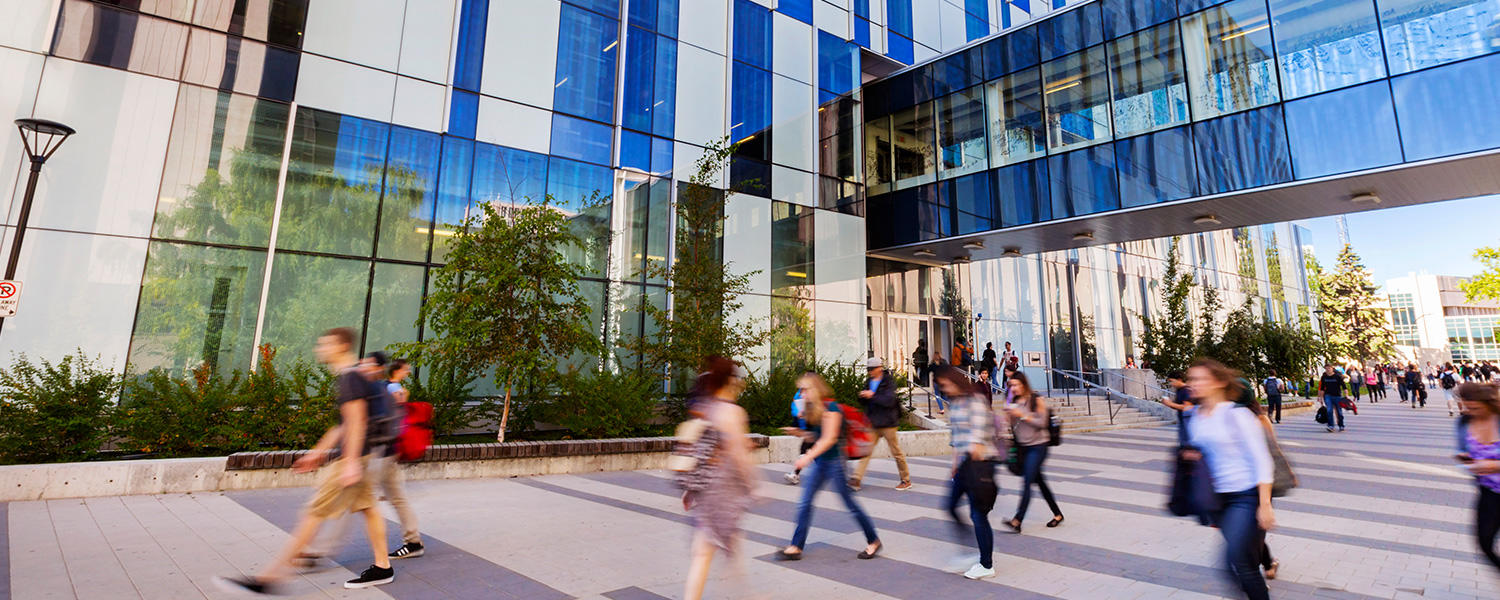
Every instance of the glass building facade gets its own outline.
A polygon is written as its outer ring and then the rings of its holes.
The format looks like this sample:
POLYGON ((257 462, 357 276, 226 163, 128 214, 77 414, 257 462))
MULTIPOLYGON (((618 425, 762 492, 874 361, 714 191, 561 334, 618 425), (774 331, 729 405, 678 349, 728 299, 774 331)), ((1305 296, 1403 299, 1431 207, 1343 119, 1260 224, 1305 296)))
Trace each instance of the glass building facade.
MULTIPOLYGON (((593 325, 606 342, 650 330, 642 306, 668 304, 664 281, 642 274, 672 258, 673 202, 707 144, 725 137, 739 144, 721 183, 740 190, 726 202, 724 268, 752 276, 742 315, 777 328, 754 369, 776 362, 859 359, 871 351, 897 356, 896 330, 1015 343, 1061 364, 1113 366, 1132 350, 1166 247, 1162 239, 935 268, 867 259, 869 249, 1500 146, 1494 31, 1497 0, 1442 2, 935 0, 41 0, 11 3, 0 33, 0 112, 56 120, 79 130, 44 169, 17 270, 26 287, 19 315, 5 322, 0 350, 54 359, 79 348, 122 369, 249 368, 265 343, 289 357, 310 358, 312 337, 329 326, 356 326, 367 351, 430 335, 416 320, 434 268, 443 264, 455 226, 481 202, 500 206, 549 194, 590 242, 568 255, 585 270, 593 325), (917 65, 886 79, 865 82, 864 66, 917 65), (1335 119, 1351 106, 1373 107, 1389 118, 1335 119)), ((1293 315, 1307 302, 1296 228, 1282 225, 1189 235, 1184 246, 1208 282, 1252 300, 1267 315, 1293 315)), ((17 220, 25 172, 19 139, 0 142, 0 188, 7 190, 6 243, 17 220)))

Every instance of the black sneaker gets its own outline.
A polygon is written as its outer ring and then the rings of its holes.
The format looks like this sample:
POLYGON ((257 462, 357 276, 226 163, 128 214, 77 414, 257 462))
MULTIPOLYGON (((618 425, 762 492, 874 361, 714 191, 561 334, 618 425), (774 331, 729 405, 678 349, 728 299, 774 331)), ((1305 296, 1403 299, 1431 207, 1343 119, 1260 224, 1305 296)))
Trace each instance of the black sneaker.
POLYGON ((394 559, 399 559, 421 557, 424 553, 424 546, 420 543, 406 543, 389 554, 389 558, 394 559))
POLYGON ((241 596, 259 596, 280 595, 279 586, 253 577, 215 577, 213 581, 217 587, 226 592, 241 596))
POLYGON ((391 568, 382 568, 372 565, 361 573, 359 577, 346 582, 344 586, 347 589, 362 589, 390 583, 394 580, 394 570, 391 568))
POLYGON ((336 564, 322 556, 306 554, 296 556, 292 560, 292 566, 296 569, 299 574, 307 574, 316 573, 332 569, 336 564))

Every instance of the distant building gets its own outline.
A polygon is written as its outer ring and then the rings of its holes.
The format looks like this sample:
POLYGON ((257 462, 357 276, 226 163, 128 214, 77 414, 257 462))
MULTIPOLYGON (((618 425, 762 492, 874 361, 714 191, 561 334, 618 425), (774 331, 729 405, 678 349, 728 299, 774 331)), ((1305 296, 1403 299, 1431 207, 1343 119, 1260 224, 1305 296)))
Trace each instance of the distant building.
POLYGON ((1439 349, 1444 360, 1463 361, 1483 360, 1500 361, 1500 345, 1497 341, 1497 329, 1500 325, 1500 301, 1467 302, 1460 286, 1467 278, 1421 273, 1386 281, 1385 291, 1397 345, 1403 348, 1403 353, 1413 357, 1430 355, 1417 349, 1439 349))

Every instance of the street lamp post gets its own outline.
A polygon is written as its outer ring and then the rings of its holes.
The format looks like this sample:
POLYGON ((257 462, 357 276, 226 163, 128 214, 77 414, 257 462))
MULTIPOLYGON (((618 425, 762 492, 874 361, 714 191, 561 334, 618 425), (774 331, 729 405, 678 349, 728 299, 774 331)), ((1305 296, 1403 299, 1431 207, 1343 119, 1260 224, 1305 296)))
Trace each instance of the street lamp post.
MULTIPOLYGON (((4 280, 13 280, 18 266, 19 257, 33 203, 34 194, 42 167, 47 160, 75 130, 67 125, 48 120, 24 118, 14 121, 22 138, 24 148, 30 161, 30 171, 21 209, 19 214, 4 276, 4 280)), ((0 328, 4 323, 4 318, 0 316, 0 328)))

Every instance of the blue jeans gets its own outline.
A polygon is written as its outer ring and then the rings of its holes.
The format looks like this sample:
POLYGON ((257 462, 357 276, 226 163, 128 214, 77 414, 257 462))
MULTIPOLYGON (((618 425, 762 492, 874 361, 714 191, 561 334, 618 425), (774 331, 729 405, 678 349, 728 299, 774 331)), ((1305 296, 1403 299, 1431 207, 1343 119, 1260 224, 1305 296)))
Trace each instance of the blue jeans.
POLYGON ((1328 414, 1328 423, 1325 425, 1330 429, 1335 428, 1335 416, 1337 427, 1341 430, 1345 428, 1343 411, 1340 405, 1340 397, 1324 395, 1324 404, 1328 414))
POLYGON ((1063 516, 1050 488, 1045 481, 1042 469, 1043 464, 1047 457, 1050 448, 1045 444, 1032 446, 1018 446, 1018 457, 1023 466, 1023 482, 1021 492, 1021 498, 1017 508, 1015 519, 1019 521, 1024 520, 1031 498, 1031 489, 1034 484, 1038 488, 1054 516, 1063 516))
POLYGON ((1214 518, 1226 542, 1226 559, 1231 579, 1244 593, 1249 600, 1269 600, 1269 592, 1261 571, 1264 548, 1265 531, 1260 528, 1257 518, 1259 503, 1259 490, 1254 488, 1240 492, 1218 494, 1222 506, 1214 518))
POLYGON ((830 482, 862 529, 869 544, 878 541, 877 534, 870 519, 856 502, 848 486, 845 463, 841 456, 830 459, 815 460, 802 479, 802 494, 798 503, 796 528, 790 545, 799 549, 805 546, 813 510, 813 499, 825 482, 830 482))
MULTIPOLYGON (((950 483, 950 492, 945 506, 954 523, 955 539, 962 543, 966 530, 959 517, 957 510, 958 505, 964 496, 969 496, 969 514, 973 526, 975 539, 980 555, 980 564, 986 568, 993 568, 993 555, 994 537, 988 514, 993 507, 993 498, 981 498, 976 500, 976 496, 982 496, 975 489, 974 485, 967 481, 964 475, 969 465, 961 463, 950 483)), ((994 463, 985 462, 978 466, 989 470, 993 479, 994 463)), ((964 458, 965 463, 972 459, 964 458)))

